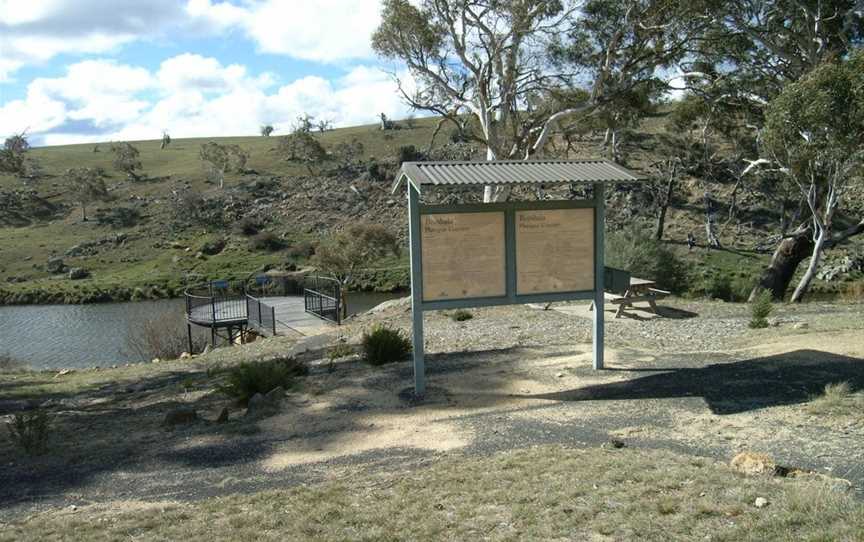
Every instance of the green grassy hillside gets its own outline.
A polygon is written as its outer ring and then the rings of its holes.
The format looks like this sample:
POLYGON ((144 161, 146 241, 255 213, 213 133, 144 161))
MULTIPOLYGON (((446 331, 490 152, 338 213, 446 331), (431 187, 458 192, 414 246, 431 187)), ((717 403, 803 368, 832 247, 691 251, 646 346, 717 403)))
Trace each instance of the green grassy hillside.
MULTIPOLYGON (((406 224, 405 206, 401 196, 390 193, 399 147, 410 145, 426 149, 437 121, 431 118, 399 123, 400 130, 381 131, 377 125, 342 128, 314 135, 330 153, 341 143, 356 140, 363 144, 363 157, 348 171, 338 171, 334 162, 319 164, 313 176, 305 166, 283 160, 277 150, 279 134, 268 137, 236 137, 175 140, 163 151, 158 140, 132 142, 140 152, 144 179, 134 182, 112 167, 110 143, 34 148, 28 154, 42 172, 36 181, 0 174, 0 303, 84 302, 178 296, 188 281, 247 274, 266 267, 304 265, 311 247, 329 232, 358 221, 383 223, 404 239, 406 224), (210 141, 241 146, 249 155, 245 173, 227 173, 223 189, 209 179, 199 153, 202 144, 210 141), (89 221, 83 221, 80 205, 63 172, 72 167, 104 168, 111 200, 88 206, 89 221), (249 235, 239 231, 237 223, 245 219, 256 222, 259 229, 280 239, 281 248, 270 251, 254 246, 249 235), (100 212, 126 208, 140 215, 135 224, 121 226, 101 224, 95 218, 100 212), (84 268, 91 276, 75 281, 48 268, 48 259, 60 257, 67 268, 84 268), (203 206, 224 220, 188 217, 203 206), (205 244, 225 241, 224 249, 210 255, 205 244)), ((756 195, 746 191, 739 195, 742 216, 722 229, 721 236, 729 251, 687 251, 684 242, 688 233, 704 234, 703 182, 695 178, 685 178, 668 216, 665 240, 681 255, 698 281, 723 273, 744 287, 767 261, 768 254, 751 250, 775 226, 756 195)), ((627 166, 651 175, 652 165, 663 157, 662 140, 668 135, 665 113, 647 118, 627 139, 627 166)), ((635 222, 653 223, 653 210, 643 188, 623 188, 611 194, 609 216, 611 230, 635 222)), ((363 288, 390 289, 408 284, 405 255, 385 262, 370 262, 371 267, 392 269, 367 274, 359 286, 363 288)), ((571 158, 601 158, 606 154, 600 133, 588 133, 565 155, 571 158)), ((721 201, 732 187, 720 184, 711 188, 721 201)), ((436 138, 436 147, 449 143, 449 126, 436 138)))

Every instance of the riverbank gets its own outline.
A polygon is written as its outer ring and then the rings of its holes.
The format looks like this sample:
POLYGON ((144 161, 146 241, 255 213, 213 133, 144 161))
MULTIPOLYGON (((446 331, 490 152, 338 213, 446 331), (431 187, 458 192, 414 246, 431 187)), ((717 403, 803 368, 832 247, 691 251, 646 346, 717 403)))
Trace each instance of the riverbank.
MULTIPOLYGON (((0 305, 40 305, 81 304, 148 301, 181 298, 186 288, 180 277, 132 285, 115 283, 94 279, 87 279, 78 281, 60 280, 50 280, 34 281, 11 285, 0 285, 0 305)), ((406 291, 410 286, 409 270, 405 265, 389 269, 378 269, 360 272, 351 287, 352 292, 388 293, 406 291)), ((224 278, 224 275, 212 278, 224 278)))
MULTIPOLYGON (((2 518, 16 526, 49 525, 72 506, 121 513, 131 500, 144 509, 169 501, 180 508, 206 506, 225 499, 240 503, 275 488, 295 492, 289 500, 304 499, 304 487, 326 489, 331 482, 380 481, 456 468, 462 461, 481 462, 538 446, 566 447, 565 456, 597 456, 614 440, 635 454, 674 453, 690 464, 726 464, 743 450, 767 454, 780 466, 805 473, 822 488, 809 496, 860 496, 864 483, 859 452, 864 444, 864 360, 864 305, 840 303, 776 305, 769 329, 749 330, 747 305, 674 299, 664 300, 664 316, 652 318, 641 309, 632 317, 607 320, 607 371, 591 370, 591 320, 582 304, 554 305, 552 310, 521 306, 475 309, 470 320, 454 321, 446 311, 426 315, 429 392, 423 403, 410 402, 411 370, 408 362, 370 368, 353 353, 330 362, 329 348, 344 341, 356 353, 362 332, 380 324, 410 329, 408 300, 397 301, 319 336, 299 341, 283 337, 215 351, 189 359, 103 370, 0 374, 0 416, 40 406, 52 415, 49 454, 35 457, 22 456, 7 440, 0 441, 2 518), (281 409, 271 417, 253 418, 219 391, 227 369, 239 363, 294 357, 307 364, 311 373, 286 393, 281 409), (171 428, 163 424, 168 413, 179 408, 195 408, 198 420, 171 428), (845 394, 826 396, 826 387, 846 382, 845 394), (228 422, 215 421, 227 407, 228 422)), ((710 499, 724 495, 747 516, 756 497, 764 497, 778 513, 790 503, 782 488, 803 488, 801 479, 766 477, 752 487, 737 474, 725 473, 702 489, 710 499), (735 493, 745 483, 751 490, 735 493)), ((653 493, 625 505, 653 510, 682 491, 671 474, 667 485, 653 478, 644 489, 653 493)), ((577 476, 600 488, 627 483, 627 477, 610 480, 586 470, 577 476)), ((668 514, 690 523, 682 505, 671 503, 668 514)), ((702 467, 682 478, 694 481, 715 470, 702 467)), ((623 472, 619 457, 603 467, 605 472, 623 472)))

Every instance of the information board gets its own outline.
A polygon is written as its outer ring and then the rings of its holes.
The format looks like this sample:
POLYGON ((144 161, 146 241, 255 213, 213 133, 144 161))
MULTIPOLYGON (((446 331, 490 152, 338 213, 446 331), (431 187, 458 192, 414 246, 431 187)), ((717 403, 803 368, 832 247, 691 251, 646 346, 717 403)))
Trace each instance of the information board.
POLYGON ((479 212, 469 213, 427 214, 421 216, 421 240, 423 300, 428 301, 502 296, 506 295, 505 216, 505 212, 479 212))
POLYGON ((594 290, 594 252, 593 209, 574 209, 536 210, 516 211, 516 245, 517 295, 585 291, 594 290))

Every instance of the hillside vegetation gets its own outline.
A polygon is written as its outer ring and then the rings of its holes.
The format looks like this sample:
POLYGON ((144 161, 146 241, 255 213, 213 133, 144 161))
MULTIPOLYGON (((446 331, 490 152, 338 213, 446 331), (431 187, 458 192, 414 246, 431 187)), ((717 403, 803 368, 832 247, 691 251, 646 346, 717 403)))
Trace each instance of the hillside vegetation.
MULTIPOLYGON (((310 166, 286 159, 279 147, 280 136, 177 139, 161 150, 158 140, 134 142, 142 167, 137 180, 114 168, 111 143, 35 148, 27 152, 40 174, 32 180, 0 175, 0 303, 86 302, 179 296, 188 281, 243 276, 266 269, 304 266, 322 237, 351 223, 368 222, 385 225, 405 241, 406 211, 401 194, 390 193, 400 157, 400 148, 411 146, 425 151, 438 122, 434 118, 397 122, 397 129, 382 131, 377 124, 311 133, 331 156, 310 166), (213 180, 199 155, 202 145, 210 141, 237 146, 249 155, 242 172, 226 172, 223 189, 213 180), (108 197, 87 205, 88 220, 84 222, 79 194, 64 173, 70 168, 103 168, 108 197), (356 143, 354 158, 342 159, 340 144, 356 143), (69 280, 70 269, 83 269, 82 280, 69 280)), ((703 187, 697 177, 684 175, 668 212, 664 239, 687 263, 691 291, 704 294, 717 280, 744 293, 767 260, 772 244, 764 240, 776 227, 775 218, 757 204, 759 198, 743 190, 738 196, 738 215, 719 231, 726 251, 686 250, 687 234, 694 234, 699 244, 704 227, 703 187)), ((649 176, 657 174, 653 166, 664 158, 664 142, 672 131, 668 106, 641 121, 625 141, 626 165, 649 176)), ((620 188, 609 195, 609 231, 628 230, 635 224, 654 225, 656 193, 649 185, 620 188)), ((389 290, 407 287, 406 254, 370 264, 355 288, 389 290)), ((608 153, 600 132, 588 132, 570 142, 569 150, 554 142, 546 155, 571 158, 604 158, 608 153)), ((458 140, 449 124, 436 136, 434 159, 466 154, 482 160, 480 148, 458 140)), ((714 185, 716 200, 725 201, 733 185, 714 185)))

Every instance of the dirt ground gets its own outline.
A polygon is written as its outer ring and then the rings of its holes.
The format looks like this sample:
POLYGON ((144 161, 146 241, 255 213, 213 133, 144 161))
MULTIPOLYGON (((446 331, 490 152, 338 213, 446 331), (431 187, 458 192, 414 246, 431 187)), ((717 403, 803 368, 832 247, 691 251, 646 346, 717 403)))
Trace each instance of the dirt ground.
POLYGON ((588 447, 620 439, 627 447, 661 449, 727 461, 743 449, 770 454, 780 465, 811 470, 850 481, 860 496, 864 488, 864 416, 860 409, 816 412, 812 407, 828 384, 848 381, 855 406, 864 404, 864 304, 815 304, 783 308, 767 330, 748 330, 746 305, 670 300, 667 317, 608 320, 607 370, 591 370, 590 323, 578 307, 509 307, 475 310, 473 319, 457 323, 441 312, 426 317, 428 395, 418 403, 411 395, 412 371, 409 362, 374 368, 350 358, 337 361, 329 371, 322 352, 340 336, 355 344, 361 331, 382 321, 404 328, 409 324, 405 303, 397 303, 304 344, 277 340, 223 350, 188 361, 146 368, 114 383, 108 370, 76 387, 62 382, 82 375, 0 375, 0 392, 22 402, 49 399, 55 427, 51 453, 39 458, 22 457, 7 440, 0 440, 0 521, 44 510, 98 503, 181 501, 337 479, 368 470, 407 471, 454 456, 474 456, 547 444, 588 447), (297 388, 289 391, 278 414, 253 421, 214 388, 219 383, 207 368, 291 352, 308 359, 313 369, 297 388), (171 429, 162 424, 166 412, 180 405, 194 405, 203 420, 171 429), (213 422, 224 405, 233 409, 227 424, 213 422))

